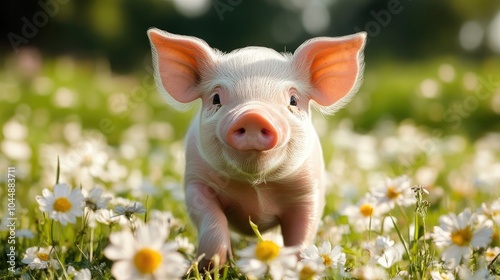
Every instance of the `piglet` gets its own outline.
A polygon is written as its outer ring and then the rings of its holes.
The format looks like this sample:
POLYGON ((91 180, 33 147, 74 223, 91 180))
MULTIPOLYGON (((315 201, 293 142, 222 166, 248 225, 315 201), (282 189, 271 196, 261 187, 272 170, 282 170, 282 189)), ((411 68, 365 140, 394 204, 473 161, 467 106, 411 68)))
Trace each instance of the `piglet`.
POLYGON ((202 265, 206 266, 214 255, 218 255, 222 264, 232 255, 229 228, 246 235, 254 234, 249 223, 249 216, 262 232, 280 226, 285 246, 305 246, 313 242, 325 203, 325 170, 321 145, 311 120, 311 104, 325 114, 331 114, 346 104, 353 96, 359 87, 363 70, 363 52, 366 36, 364 32, 337 38, 319 37, 305 42, 293 53, 279 53, 271 49, 262 47, 246 47, 226 54, 212 48, 204 41, 194 37, 177 35, 154 28, 147 31, 152 47, 153 61, 157 88, 168 104, 178 109, 185 109, 189 103, 201 98, 201 107, 188 132, 186 146, 185 193, 187 210, 198 231, 198 255, 205 254, 202 265))

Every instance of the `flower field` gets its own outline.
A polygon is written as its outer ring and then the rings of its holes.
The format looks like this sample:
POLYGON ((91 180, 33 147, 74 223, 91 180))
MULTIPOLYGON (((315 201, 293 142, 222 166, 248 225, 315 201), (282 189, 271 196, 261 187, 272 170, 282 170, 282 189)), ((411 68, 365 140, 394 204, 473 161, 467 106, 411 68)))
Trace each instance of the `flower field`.
POLYGON ((314 116, 314 122, 322 142, 328 175, 327 204, 315 243, 305 248, 283 248, 278 232, 262 233, 254 226, 255 236, 232 235, 233 259, 223 266, 215 257, 210 274, 198 270, 196 231, 185 210, 182 183, 184 164, 184 135, 197 108, 181 113, 167 107, 155 89, 149 60, 136 73, 124 75, 112 72, 106 61, 82 61, 67 57, 43 60, 36 52, 26 50, 8 59, 0 71, 0 121, 2 128, 0 139, 0 206, 0 279, 500 279, 500 69, 498 60, 487 60, 479 65, 443 58, 409 64, 367 64, 364 84, 353 101, 333 117, 314 116))

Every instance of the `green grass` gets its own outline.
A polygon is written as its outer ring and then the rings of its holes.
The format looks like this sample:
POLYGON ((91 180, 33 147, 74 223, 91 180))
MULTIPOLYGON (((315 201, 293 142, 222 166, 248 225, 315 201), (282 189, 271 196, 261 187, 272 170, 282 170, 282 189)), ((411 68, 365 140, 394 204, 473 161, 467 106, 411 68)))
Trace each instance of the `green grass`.
MULTIPOLYGON (((439 265, 441 250, 427 237, 439 223, 439 218, 451 212, 458 214, 468 207, 475 213, 484 202, 489 207, 500 195, 500 66, 498 59, 490 59, 481 64, 472 64, 454 59, 440 58, 411 64, 399 62, 367 65, 364 84, 352 102, 333 117, 316 116, 329 175, 324 222, 318 234, 317 245, 327 239, 342 247, 347 256, 345 276, 333 271, 325 272, 326 278, 360 278, 359 271, 370 262, 370 256, 363 244, 381 235, 404 244, 405 250, 401 260, 389 268, 377 267, 385 271, 387 278, 418 279, 431 279, 431 272, 444 269, 439 265), (361 232, 354 230, 352 222, 341 212, 345 207, 356 204, 380 179, 408 174, 412 186, 424 185, 430 195, 417 192, 417 205, 392 209, 394 228, 386 233, 377 231, 361 232), (421 91, 422 81, 431 79, 438 89, 434 97, 425 97, 421 91), (443 79, 439 71, 443 64, 450 65, 454 73, 452 80, 443 79), (351 228, 337 240, 330 230, 343 226, 351 228), (449 111, 456 104, 469 107, 463 115, 449 111), (417 227, 410 232, 410 225, 417 223, 417 227)), ((65 226, 52 220, 40 210, 34 197, 42 195, 43 188, 52 189, 57 177, 74 188, 90 189, 99 185, 111 195, 143 203, 148 212, 132 216, 147 223, 153 210, 170 211, 176 221, 170 228, 169 243, 177 236, 183 236, 196 246, 196 230, 190 222, 182 200, 183 137, 197 108, 181 113, 168 107, 149 82, 151 77, 146 64, 134 74, 120 75, 111 72, 105 61, 78 61, 66 57, 44 62, 37 71, 28 75, 15 58, 9 58, 0 72, 0 119, 3 129, 0 139, 0 166, 3 171, 0 192, 1 203, 0 216, 4 222, 8 217, 8 192, 7 167, 15 167, 16 230, 27 229, 34 234, 33 238, 17 238, 15 245, 15 275, 8 271, 9 229, 1 228, 0 278, 46 279, 65 279, 73 277, 66 272, 70 265, 78 270, 88 268, 94 279, 110 279, 113 262, 104 256, 110 234, 128 228, 127 224, 111 226, 99 224, 92 230, 87 218, 78 218, 76 223, 65 226), (31 270, 21 262, 28 247, 53 245, 56 259, 64 269, 31 270), (60 161, 60 177, 57 171, 58 157, 60 161)), ((237 265, 238 257, 215 273, 203 275, 196 272, 196 252, 181 252, 193 268, 186 279, 245 279, 244 274, 237 265)), ((476 250, 467 265, 474 271, 485 267, 498 280, 499 270, 498 261, 485 262, 485 248, 476 250)), ((254 237, 234 239, 233 252, 238 251, 256 242, 254 237)), ((488 248, 499 246, 499 224, 493 223, 493 236, 488 248)), ((450 270, 457 278, 461 277, 456 270, 450 270)), ((108 208, 118 205, 113 201, 108 208)))

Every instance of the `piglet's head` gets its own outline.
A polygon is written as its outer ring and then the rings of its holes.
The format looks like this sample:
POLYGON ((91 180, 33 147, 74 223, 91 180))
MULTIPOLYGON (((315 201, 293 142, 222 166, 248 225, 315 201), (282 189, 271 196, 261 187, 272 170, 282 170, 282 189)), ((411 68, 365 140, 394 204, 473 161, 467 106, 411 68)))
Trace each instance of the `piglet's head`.
POLYGON ((246 177, 250 180, 271 180, 293 172, 306 160, 317 141, 309 113, 311 103, 325 114, 333 113, 347 103, 357 90, 362 76, 363 64, 363 50, 366 34, 361 33, 339 38, 316 38, 303 43, 293 55, 259 47, 248 47, 225 54, 209 47, 207 43, 197 38, 172 34, 156 29, 151 29, 147 32, 151 42, 157 87, 167 103, 178 109, 183 109, 194 100, 202 99, 201 111, 194 126, 197 150, 208 163, 219 170, 228 170, 229 175, 246 177))

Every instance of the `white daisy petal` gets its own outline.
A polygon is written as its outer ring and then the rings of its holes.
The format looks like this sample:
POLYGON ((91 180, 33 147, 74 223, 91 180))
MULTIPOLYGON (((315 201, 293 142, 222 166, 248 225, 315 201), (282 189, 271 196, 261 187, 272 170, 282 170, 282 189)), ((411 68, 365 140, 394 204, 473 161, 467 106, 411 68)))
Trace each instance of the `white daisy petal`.
POLYGON ((473 248, 482 248, 487 247, 490 242, 491 242, 493 234, 493 229, 490 227, 483 227, 474 232, 474 234, 470 244, 473 248))

